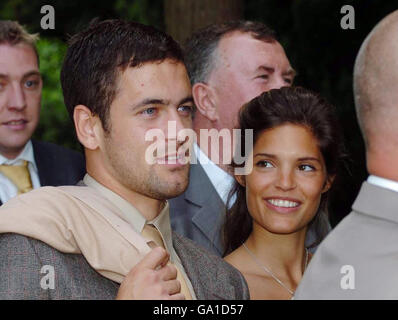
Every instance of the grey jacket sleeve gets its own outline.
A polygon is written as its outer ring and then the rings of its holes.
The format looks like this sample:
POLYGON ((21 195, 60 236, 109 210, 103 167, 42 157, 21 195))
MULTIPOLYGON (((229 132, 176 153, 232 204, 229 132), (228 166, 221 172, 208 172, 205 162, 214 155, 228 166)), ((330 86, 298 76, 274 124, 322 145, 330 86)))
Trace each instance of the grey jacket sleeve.
POLYGON ((174 247, 181 261, 195 291, 198 300, 244 300, 249 299, 249 292, 247 284, 243 276, 239 271, 219 257, 200 247, 188 239, 173 233, 173 241, 174 247))
POLYGON ((29 238, 15 234, 5 233, 7 234, 0 234, 0 300, 17 299, 27 299, 31 300, 44 299, 49 299, 49 292, 41 287, 40 282, 46 274, 41 272, 42 264, 29 238))

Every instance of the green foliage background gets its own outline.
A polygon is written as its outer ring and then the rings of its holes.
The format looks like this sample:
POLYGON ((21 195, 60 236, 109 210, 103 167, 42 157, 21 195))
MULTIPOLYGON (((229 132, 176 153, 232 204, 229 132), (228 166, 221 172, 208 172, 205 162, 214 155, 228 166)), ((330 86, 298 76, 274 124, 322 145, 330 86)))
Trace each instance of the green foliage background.
POLYGON ((66 44, 58 39, 49 39, 45 38, 38 41, 37 46, 40 58, 40 69, 43 79, 42 106, 39 125, 34 135, 35 138, 60 144, 70 148, 79 149, 80 147, 76 139, 74 139, 74 128, 64 105, 60 81, 60 72, 62 63, 66 50, 66 44))

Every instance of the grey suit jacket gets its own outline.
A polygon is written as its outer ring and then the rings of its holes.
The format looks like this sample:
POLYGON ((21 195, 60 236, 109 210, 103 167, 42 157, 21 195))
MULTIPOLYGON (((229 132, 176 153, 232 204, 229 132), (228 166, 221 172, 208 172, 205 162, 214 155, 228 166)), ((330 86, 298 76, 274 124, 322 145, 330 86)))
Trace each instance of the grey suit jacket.
POLYGON ((170 210, 171 226, 174 231, 192 240, 211 252, 219 256, 223 255, 223 249, 221 229, 224 222, 226 212, 226 208, 203 168, 199 163, 190 165, 190 181, 187 190, 182 194, 176 198, 169 200, 170 210))
MULTIPOLYGON (((0 234, 0 300, 7 299, 60 299, 64 300, 75 299, 114 299, 120 285, 100 275, 89 265, 82 254, 66 254, 58 251, 43 242, 17 234, 0 234), (51 274, 45 268, 41 274, 43 266, 53 266, 55 276, 54 289, 42 287, 43 279, 51 274)), ((243 277, 238 271, 218 257, 211 255, 194 244, 189 240, 173 234, 173 244, 178 255, 192 284, 193 288, 198 299, 249 299, 249 294, 247 285, 243 277)))
MULTIPOLYGON (((226 207, 213 186, 209 178, 200 163, 195 164, 191 164, 190 171, 189 185, 186 192, 177 197, 169 200, 171 224, 172 230, 192 240, 209 251, 219 256, 224 253, 222 230, 225 221, 226 211, 226 207)), ((307 245, 313 243, 316 238, 314 230, 311 227, 307 233, 306 242, 307 245)), ((311 250, 311 252, 315 252, 316 247, 311 250)), ((330 223, 328 226, 330 231, 330 223)))
POLYGON ((393 191, 364 182, 357 198, 353 205, 353 211, 340 222, 321 244, 309 265, 295 295, 296 299, 398 299, 398 193, 393 191))

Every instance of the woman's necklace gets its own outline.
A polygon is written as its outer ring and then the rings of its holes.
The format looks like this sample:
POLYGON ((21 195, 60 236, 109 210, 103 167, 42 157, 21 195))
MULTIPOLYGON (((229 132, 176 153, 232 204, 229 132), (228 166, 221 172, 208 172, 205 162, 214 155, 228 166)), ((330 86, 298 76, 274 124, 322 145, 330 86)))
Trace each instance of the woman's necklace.
MULTIPOLYGON (((243 245, 246 250, 252 258, 257 265, 264 270, 278 283, 284 288, 292 295, 290 296, 294 296, 294 291, 287 287, 278 277, 273 274, 271 270, 270 270, 259 262, 254 254, 254 253, 251 252, 245 244, 244 242, 243 245)), ((304 270, 306 269, 308 262, 308 256, 309 254, 307 249, 305 247, 306 253, 306 254, 304 270)))

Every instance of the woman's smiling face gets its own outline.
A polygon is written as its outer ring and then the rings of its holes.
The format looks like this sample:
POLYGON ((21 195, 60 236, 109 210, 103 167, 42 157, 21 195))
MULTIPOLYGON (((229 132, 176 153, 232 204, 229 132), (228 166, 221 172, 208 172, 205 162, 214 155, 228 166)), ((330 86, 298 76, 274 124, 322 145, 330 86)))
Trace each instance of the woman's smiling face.
POLYGON ((237 180, 246 187, 246 197, 248 209, 254 224, 258 224, 271 233, 284 234, 293 233, 306 227, 316 214, 320 203, 322 193, 327 191, 330 187, 332 179, 327 179, 327 173, 325 163, 316 139, 310 130, 304 126, 291 124, 284 124, 261 133, 254 146, 253 153, 253 169, 248 176, 236 176, 237 180))

